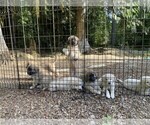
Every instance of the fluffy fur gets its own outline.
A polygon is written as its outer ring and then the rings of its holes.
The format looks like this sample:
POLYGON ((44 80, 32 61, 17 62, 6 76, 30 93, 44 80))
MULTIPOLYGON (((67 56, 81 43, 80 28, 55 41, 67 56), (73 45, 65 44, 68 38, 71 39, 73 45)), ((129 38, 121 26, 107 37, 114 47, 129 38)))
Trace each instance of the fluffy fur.
POLYGON ((97 77, 95 73, 93 72, 87 72, 85 75, 85 81, 84 88, 88 90, 92 93, 97 94, 101 94, 101 89, 99 85, 98 84, 97 77))
POLYGON ((42 73, 43 69, 39 69, 38 67, 31 65, 30 64, 27 68, 27 74, 31 76, 33 79, 33 85, 29 88, 32 89, 38 87, 40 87, 42 89, 47 89, 51 91, 64 90, 70 90, 72 89, 81 90, 83 85, 83 81, 79 78, 73 77, 67 77, 57 78, 53 79, 50 75, 48 75, 43 72, 42 73))
POLYGON ((114 99, 115 97, 115 87, 116 77, 112 74, 105 74, 100 78, 98 80, 94 72, 89 72, 91 73, 86 74, 85 79, 86 80, 85 83, 84 87, 91 92, 97 94, 101 94, 106 95, 107 98, 111 98, 114 99))
POLYGON ((142 76, 142 78, 140 79, 126 79, 123 81, 121 81, 121 82, 125 88, 132 90, 139 93, 139 94, 144 95, 150 95, 150 76, 142 76))
POLYGON ((104 95, 106 95, 107 98, 111 98, 114 99, 115 97, 115 88, 116 78, 114 74, 105 74, 101 77, 103 78, 98 79, 98 83, 102 89, 103 96, 104 95))
POLYGON ((39 60, 39 61, 34 60, 36 61, 28 61, 26 65, 27 70, 28 72, 28 68, 31 69, 28 67, 32 67, 34 69, 41 69, 39 70, 49 74, 50 75, 52 75, 50 76, 54 78, 59 76, 59 74, 56 69, 56 65, 55 64, 57 59, 57 55, 53 62, 50 62, 46 63, 48 62, 43 62, 39 60))
POLYGON ((42 80, 43 80, 44 76, 43 73, 47 74, 45 73, 47 73, 48 76, 48 72, 44 69, 41 69, 40 71, 39 67, 35 66, 36 65, 30 64, 28 62, 26 69, 27 67, 27 74, 33 78, 33 83, 31 87, 30 88, 30 89, 34 89, 35 88, 39 85, 40 85, 42 80))
POLYGON ((49 85, 49 90, 52 91, 65 90, 69 90, 73 89, 78 90, 82 90, 83 82, 80 78, 74 77, 65 77, 61 78, 51 81, 49 85))

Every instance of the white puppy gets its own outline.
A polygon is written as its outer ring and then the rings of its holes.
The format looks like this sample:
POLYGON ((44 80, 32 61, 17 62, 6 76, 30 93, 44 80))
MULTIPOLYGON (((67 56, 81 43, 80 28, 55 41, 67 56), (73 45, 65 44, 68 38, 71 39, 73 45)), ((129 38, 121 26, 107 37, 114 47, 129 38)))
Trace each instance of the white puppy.
POLYGON ((76 89, 77 90, 82 90, 83 83, 82 79, 75 77, 64 77, 62 78, 61 78, 51 81, 49 85, 49 90, 51 91, 66 90, 76 89))
POLYGON ((142 85, 143 89, 142 88, 143 92, 141 90, 141 94, 144 95, 150 95, 150 76, 142 76, 142 83, 144 83, 144 85, 142 85))
POLYGON ((140 84, 141 80, 137 79, 125 79, 123 82, 123 86, 126 88, 133 90, 136 90, 137 86, 140 84))
POLYGON ((115 78, 114 74, 105 74, 101 77, 103 78, 98 79, 98 83, 99 85, 102 89, 103 95, 106 95, 107 98, 111 98, 114 99, 115 97, 115 88, 116 76, 115 78))
POLYGON ((131 90, 135 91, 142 95, 150 95, 150 76, 142 76, 142 78, 140 79, 127 79, 123 81, 120 82, 122 82, 124 87, 131 90))

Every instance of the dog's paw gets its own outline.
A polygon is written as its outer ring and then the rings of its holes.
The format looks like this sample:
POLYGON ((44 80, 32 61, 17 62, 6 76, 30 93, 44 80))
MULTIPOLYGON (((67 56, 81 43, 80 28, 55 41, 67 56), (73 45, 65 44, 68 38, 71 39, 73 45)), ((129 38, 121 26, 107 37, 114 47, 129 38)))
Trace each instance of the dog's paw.
POLYGON ((101 91, 96 90, 95 93, 101 95, 101 91))
POLYGON ((105 97, 105 94, 103 92, 102 97, 105 97))
POLYGON ((35 88, 34 86, 31 86, 30 89, 31 90, 35 88))
POLYGON ((115 97, 115 89, 114 84, 111 88, 110 92, 111 94, 111 98, 114 99, 115 97))
POLYGON ((111 98, 110 94, 108 90, 106 90, 106 98, 111 98))
POLYGON ((67 48, 63 48, 63 50, 62 50, 65 55, 68 56, 69 54, 69 52, 67 48))
POLYGON ((111 94, 111 98, 114 99, 115 97, 115 95, 113 94, 111 94))

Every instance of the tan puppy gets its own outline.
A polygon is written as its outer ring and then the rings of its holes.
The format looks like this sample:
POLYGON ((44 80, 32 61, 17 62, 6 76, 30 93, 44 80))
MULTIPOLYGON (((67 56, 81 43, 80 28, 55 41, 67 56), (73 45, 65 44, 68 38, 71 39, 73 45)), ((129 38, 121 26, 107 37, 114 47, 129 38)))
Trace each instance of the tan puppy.
POLYGON ((40 88, 45 90, 46 89, 51 90, 49 91, 65 90, 72 90, 70 89, 82 90, 83 83, 82 79, 75 77, 65 77, 53 79, 50 75, 46 75, 43 71, 43 68, 42 71, 37 67, 30 65, 29 65, 27 69, 27 74, 31 76, 33 79, 33 86, 30 87, 30 89, 32 89, 36 87, 40 87, 40 88))
POLYGON ((68 46, 67 48, 63 48, 64 55, 65 54, 68 58, 69 64, 69 68, 70 76, 79 76, 79 71, 78 73, 80 63, 79 65, 79 63, 80 53, 81 55, 79 48, 79 44, 78 46, 79 42, 79 38, 73 35, 69 37, 68 40, 68 46))
POLYGON ((50 76, 51 79, 54 79, 59 76, 59 74, 55 68, 55 60, 53 63, 49 64, 45 64, 33 62, 28 62, 26 67, 27 69, 27 74, 31 76, 33 79, 33 85, 29 88, 32 89, 39 85, 40 84, 42 79, 46 76, 50 76))
POLYGON ((60 76, 59 75, 58 71, 57 71, 56 67, 57 55, 56 58, 51 62, 44 62, 46 61, 43 62, 42 60, 28 61, 26 65, 26 68, 31 65, 34 67, 38 67, 42 72, 43 69, 44 73, 46 70, 46 74, 48 72, 51 76, 56 77, 60 76))
POLYGON ((85 79, 84 89, 85 87, 85 89, 90 91, 91 93, 96 94, 101 94, 101 89, 98 83, 98 80, 96 74, 93 72, 86 72, 85 77, 82 79, 85 79))
MULTIPOLYGON (((33 83, 31 87, 30 88, 30 89, 34 89, 35 88, 42 83, 41 82, 41 81, 43 78, 44 77, 42 71, 40 71, 39 67, 35 66, 36 65, 30 64, 28 63, 26 67, 27 69, 27 74, 33 78, 33 83)), ((43 69, 43 71, 44 71, 44 70, 43 69)), ((45 73, 46 73, 46 72, 45 71, 45 73)))

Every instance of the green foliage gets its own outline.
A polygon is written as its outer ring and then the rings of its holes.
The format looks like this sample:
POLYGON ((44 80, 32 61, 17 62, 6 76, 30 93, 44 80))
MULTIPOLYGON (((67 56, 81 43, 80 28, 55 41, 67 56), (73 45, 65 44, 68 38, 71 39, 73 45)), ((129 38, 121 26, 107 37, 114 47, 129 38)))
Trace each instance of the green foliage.
POLYGON ((148 33, 149 35, 150 23, 146 20, 145 15, 147 15, 147 17, 150 13, 145 11, 145 8, 137 5, 138 4, 134 3, 134 6, 128 7, 115 7, 116 17, 119 19, 116 19, 117 23, 117 30, 116 34, 117 38, 116 43, 117 46, 121 46, 123 45, 124 47, 129 46, 127 47, 132 47, 136 48, 139 47, 141 48, 149 42, 144 40, 148 33))
POLYGON ((88 11, 89 15, 88 13, 89 20, 88 24, 89 30, 88 32, 90 32, 89 35, 90 33, 90 38, 89 38, 91 42, 91 46, 92 45, 96 47, 107 44, 109 40, 109 33, 108 31, 109 25, 107 21, 107 17, 104 9, 106 8, 103 7, 90 7, 88 11))
POLYGON ((1 6, 0 9, 0 25, 3 26, 3 22, 6 16, 7 9, 6 11, 6 9, 8 8, 4 7, 1 6))
POLYGON ((18 13, 14 13, 14 15, 16 26, 18 26, 16 30, 22 35, 22 39, 20 39, 20 45, 17 44, 17 46, 21 46, 19 47, 24 48, 25 46, 29 47, 30 41, 32 41, 34 38, 35 28, 34 19, 35 21, 34 17, 35 19, 35 13, 33 13, 33 8, 31 7, 21 7, 23 8, 18 8, 14 11, 18 11, 19 9, 19 12, 18 13), (24 46, 24 41, 27 44, 25 45, 24 46))
MULTIPOLYGON (((63 1, 61 6, 55 6, 53 9, 51 6, 35 7, 15 7, 11 13, 12 17, 10 17, 12 23, 14 19, 14 29, 16 37, 16 46, 19 48, 25 48, 24 41, 25 39, 26 46, 29 47, 31 41, 34 40, 38 49, 38 43, 40 40, 40 48, 47 48, 53 51, 54 45, 61 50, 63 46, 65 46, 67 39, 70 34, 76 34, 77 29, 76 25, 76 21, 78 17, 76 17, 77 7, 71 7, 63 6, 63 1), (56 44, 54 44, 54 36, 55 40, 56 44), (36 29, 39 28, 39 32, 38 29, 36 29), (54 13, 53 11, 54 8, 54 13)), ((139 6, 134 3, 134 6, 129 7, 123 6, 125 7, 113 7, 114 12, 112 15, 111 8, 108 13, 109 7, 89 7, 85 14, 86 15, 85 22, 85 30, 88 35, 87 35, 89 42, 92 47, 98 47, 104 45, 109 45, 111 38, 112 18, 116 21, 115 29, 116 29, 114 33, 116 40, 114 45, 124 47, 131 47, 136 48, 138 45, 140 49, 143 46, 147 47, 149 45, 150 47, 150 20, 149 22, 150 15, 149 11, 143 7, 139 6)), ((2 10, 0 13, 0 22, 4 21, 8 22, 7 13, 7 7, 1 7, 0 10, 2 10)), ((10 34, 7 32, 6 36, 10 34)), ((7 23, 3 25, 9 25, 7 23)))
POLYGON ((102 120, 102 125, 112 125, 112 117, 110 116, 105 116, 107 117, 103 117, 102 120))

